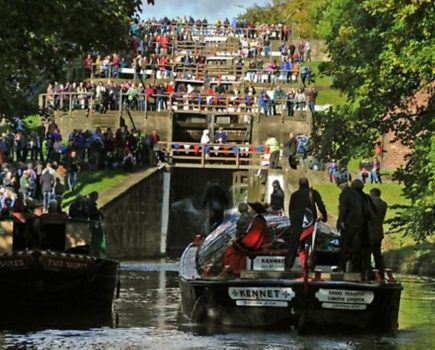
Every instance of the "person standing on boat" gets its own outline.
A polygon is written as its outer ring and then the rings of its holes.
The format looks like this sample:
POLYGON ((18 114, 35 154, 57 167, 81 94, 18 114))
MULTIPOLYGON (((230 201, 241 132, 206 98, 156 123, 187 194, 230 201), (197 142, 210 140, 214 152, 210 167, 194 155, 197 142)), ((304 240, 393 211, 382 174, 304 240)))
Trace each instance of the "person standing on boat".
POLYGON ((341 249, 339 267, 340 271, 345 271, 347 261, 351 261, 351 268, 349 272, 363 272, 363 250, 367 236, 367 224, 369 220, 368 207, 367 201, 363 195, 362 191, 364 184, 360 179, 354 179, 349 187, 346 182, 340 185, 342 191, 339 197, 339 216, 337 222, 337 228, 340 232, 341 238, 341 249))
POLYGON ((375 262, 375 268, 380 271, 382 277, 384 270, 384 266, 382 257, 381 253, 381 249, 382 241, 384 237, 384 233, 383 226, 384 220, 387 210, 387 203, 381 199, 381 192, 378 188, 374 188, 370 190, 370 197, 374 207, 376 210, 373 214, 368 224, 369 236, 370 250, 375 262))
MULTIPOLYGON (((288 267, 292 267, 298 250, 304 250, 306 244, 312 245, 311 239, 315 222, 319 219, 325 223, 327 220, 327 211, 321 196, 319 192, 309 186, 309 180, 305 177, 299 178, 299 189, 291 195, 289 206, 290 227, 289 248, 289 256, 287 264, 288 267), (317 218, 317 211, 321 213, 321 217, 317 218)), ((301 264, 303 267, 303 263, 301 260, 301 264)))
POLYGON ((220 187, 219 182, 216 178, 210 183, 208 183, 203 200, 202 207, 207 210, 208 224, 206 229, 206 233, 208 234, 223 222, 224 212, 229 203, 227 195, 224 190, 220 187))
POLYGON ((236 238, 238 239, 243 237, 246 233, 253 218, 253 214, 249 211, 249 207, 247 203, 243 202, 238 205, 238 210, 240 214, 240 216, 236 224, 237 231, 236 232, 236 238))
POLYGON ((246 268, 246 260, 249 255, 261 250, 262 247, 269 245, 267 237, 267 222, 262 214, 266 212, 265 207, 260 203, 248 203, 248 204, 256 214, 253 214, 246 212, 246 207, 242 206, 242 212, 245 212, 244 217, 239 219, 237 226, 237 235, 235 240, 232 245, 228 246, 225 252, 223 266, 225 270, 228 266, 232 274, 239 275, 242 270, 246 268), (239 222, 242 218, 243 222, 239 222))
POLYGON ((86 204, 86 211, 88 218, 91 222, 90 221, 90 226, 92 235, 91 240, 91 251, 94 255, 99 256, 105 254, 105 243, 104 236, 102 228, 102 221, 104 217, 102 213, 98 208, 97 203, 99 196, 98 192, 94 191, 89 194, 89 197, 86 204))

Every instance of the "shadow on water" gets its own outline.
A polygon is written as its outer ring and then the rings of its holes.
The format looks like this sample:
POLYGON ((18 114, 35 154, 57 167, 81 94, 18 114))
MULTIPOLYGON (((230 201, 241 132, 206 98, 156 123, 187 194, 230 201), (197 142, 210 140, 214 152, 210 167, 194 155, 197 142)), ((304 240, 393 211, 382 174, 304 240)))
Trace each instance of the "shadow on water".
POLYGON ((116 315, 112 312, 111 308, 88 309, 84 310, 79 308, 74 310, 64 308, 55 309, 28 308, 24 310, 2 310, 0 321, 0 329, 9 331, 18 332, 40 331, 46 329, 58 329, 62 330, 69 329, 76 329, 83 330, 92 328, 113 327, 115 323, 116 315))
POLYGON ((332 333, 319 333, 313 329, 313 334, 302 336, 290 328, 281 330, 225 327, 209 324, 194 324, 180 315, 180 294, 178 286, 178 266, 176 262, 163 260, 150 262, 129 261, 121 264, 121 296, 114 302, 113 313, 90 313, 85 310, 79 310, 73 313, 30 313, 14 316, 14 323, 0 324, 0 348, 73 349, 210 349, 333 349, 385 349, 389 350, 434 349, 435 335, 433 331, 435 308, 435 282, 430 280, 403 278, 404 286, 400 314, 400 330, 394 334, 366 334, 343 332, 341 328, 332 333))

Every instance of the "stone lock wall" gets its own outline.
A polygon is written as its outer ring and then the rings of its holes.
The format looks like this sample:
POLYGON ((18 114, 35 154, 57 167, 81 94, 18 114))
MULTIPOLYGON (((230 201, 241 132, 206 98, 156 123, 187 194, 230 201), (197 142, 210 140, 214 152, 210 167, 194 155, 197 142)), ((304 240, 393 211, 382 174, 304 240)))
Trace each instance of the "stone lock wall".
POLYGON ((106 237, 108 250, 107 255, 114 258, 134 258, 155 257, 160 256, 163 191, 163 172, 155 172, 130 188, 112 200, 102 207, 102 211, 105 217, 103 226, 106 237))

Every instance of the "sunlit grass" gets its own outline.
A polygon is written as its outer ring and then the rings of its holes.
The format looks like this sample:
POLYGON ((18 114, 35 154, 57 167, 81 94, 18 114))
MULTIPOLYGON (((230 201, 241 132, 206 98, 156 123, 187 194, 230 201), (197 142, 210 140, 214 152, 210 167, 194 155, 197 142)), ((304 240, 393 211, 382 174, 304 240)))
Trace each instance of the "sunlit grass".
POLYGON ((124 180, 129 176, 129 173, 123 170, 120 169, 116 170, 106 170, 90 171, 86 171, 79 173, 74 191, 69 191, 64 195, 63 206, 66 209, 78 194, 87 195, 93 191, 96 191, 100 193, 103 193, 110 188, 113 188, 124 180))

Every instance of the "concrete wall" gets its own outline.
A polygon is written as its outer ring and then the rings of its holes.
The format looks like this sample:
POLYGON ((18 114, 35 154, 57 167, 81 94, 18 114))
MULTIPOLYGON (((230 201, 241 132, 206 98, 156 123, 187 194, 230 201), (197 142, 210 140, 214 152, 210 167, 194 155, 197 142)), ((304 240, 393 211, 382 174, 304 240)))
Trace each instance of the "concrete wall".
POLYGON ((104 223, 104 231, 106 235, 108 250, 108 256, 116 258, 136 258, 155 257, 160 256, 160 237, 162 229, 163 178, 163 170, 152 174, 128 189, 117 197, 113 199, 101 208, 105 216, 104 223))
POLYGON ((281 120, 281 116, 268 116, 270 117, 261 116, 261 120, 259 124, 256 120, 254 123, 252 133, 252 142, 255 144, 263 144, 270 135, 274 136, 283 145, 288 139, 289 132, 295 133, 295 135, 300 134, 311 135, 311 116, 309 112, 296 112, 297 117, 289 118, 285 116, 283 124, 281 120))
MULTIPOLYGON (((95 130, 96 127, 100 127, 103 131, 109 127, 113 130, 116 130, 120 125, 120 116, 118 111, 109 111, 105 114, 95 113, 86 117, 86 112, 82 110, 77 110, 72 112, 71 116, 67 113, 56 112, 56 121, 63 135, 66 136, 75 129, 88 129, 95 130)), ((149 134, 154 128, 158 128, 161 140, 170 140, 172 137, 172 119, 169 113, 165 112, 153 113, 149 113, 146 117, 144 112, 131 111, 131 114, 136 128, 149 134)), ((126 113, 122 113, 129 131, 134 127, 129 117, 126 113)))

